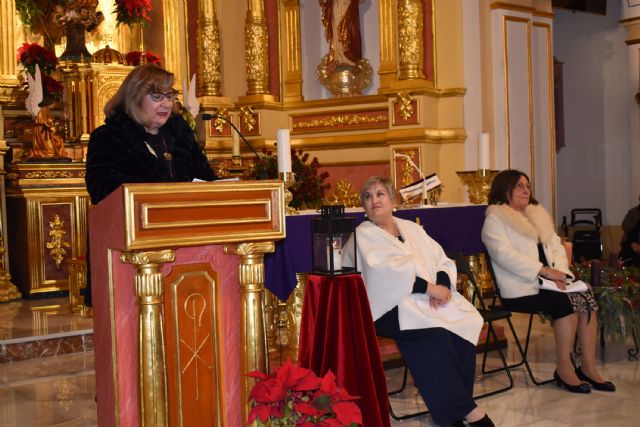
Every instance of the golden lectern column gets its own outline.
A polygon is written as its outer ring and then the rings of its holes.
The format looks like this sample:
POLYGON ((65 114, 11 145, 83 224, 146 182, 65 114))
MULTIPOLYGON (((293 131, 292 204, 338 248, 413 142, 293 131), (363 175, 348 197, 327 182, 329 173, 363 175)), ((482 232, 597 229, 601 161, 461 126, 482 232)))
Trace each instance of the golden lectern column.
POLYGON ((241 296, 241 330, 240 334, 241 348, 241 399, 243 411, 243 424, 245 426, 249 408, 247 402, 249 392, 255 382, 254 378, 246 377, 247 373, 256 370, 268 373, 268 366, 264 311, 264 253, 272 252, 276 249, 274 242, 260 242, 225 246, 224 251, 228 254, 236 254, 239 259, 239 281, 241 296))
POLYGON ((399 80, 418 79, 424 79, 423 64, 424 53, 423 38, 423 4, 422 0, 398 0, 398 36, 399 58, 399 80))
POLYGON ((134 264, 136 268, 135 283, 135 290, 139 312, 138 321, 139 348, 138 353, 139 360, 138 375, 138 392, 140 403, 140 425, 144 427, 160 427, 168 425, 168 407, 167 402, 164 330, 164 324, 162 314, 164 296, 163 291, 163 278, 160 272, 160 264, 174 261, 175 253, 171 250, 128 252, 122 254, 120 259, 124 263, 134 264))

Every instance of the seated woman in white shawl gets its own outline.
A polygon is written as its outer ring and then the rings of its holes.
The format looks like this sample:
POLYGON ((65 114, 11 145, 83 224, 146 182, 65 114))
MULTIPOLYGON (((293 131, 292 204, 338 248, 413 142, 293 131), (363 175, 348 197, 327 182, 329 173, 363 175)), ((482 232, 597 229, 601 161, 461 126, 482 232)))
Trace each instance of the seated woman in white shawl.
MULTIPOLYGON (((494 426, 493 422, 475 403, 472 398, 476 363, 476 345, 483 321, 476 309, 455 290, 456 270, 454 262, 447 258, 441 246, 428 236, 420 225, 392 216, 396 192, 391 180, 373 176, 362 186, 360 198, 368 219, 357 227, 357 255, 378 335, 394 339, 435 422, 441 425, 465 426, 464 422, 480 426, 494 426)), ((345 258, 344 265, 353 265, 353 261, 345 258)), ((347 249, 342 253, 354 253, 347 249)))

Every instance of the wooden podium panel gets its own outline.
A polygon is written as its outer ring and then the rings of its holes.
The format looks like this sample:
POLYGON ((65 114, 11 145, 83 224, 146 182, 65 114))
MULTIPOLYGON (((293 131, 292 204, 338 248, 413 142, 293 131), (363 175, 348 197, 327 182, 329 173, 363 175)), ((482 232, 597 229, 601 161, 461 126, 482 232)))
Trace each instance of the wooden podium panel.
POLYGON ((278 181, 248 181, 239 186, 236 182, 150 184, 129 184, 124 187, 124 199, 126 239, 126 249, 135 249, 153 247, 176 247, 235 242, 251 240, 275 240, 284 238, 285 221, 283 192, 277 190, 278 181))

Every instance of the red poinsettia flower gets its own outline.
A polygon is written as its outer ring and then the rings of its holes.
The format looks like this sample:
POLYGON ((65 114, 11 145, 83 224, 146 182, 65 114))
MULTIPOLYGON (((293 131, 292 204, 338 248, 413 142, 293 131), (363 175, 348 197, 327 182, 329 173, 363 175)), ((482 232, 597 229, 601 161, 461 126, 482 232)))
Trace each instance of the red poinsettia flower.
POLYGON ((115 0, 117 25, 124 24, 131 27, 135 24, 144 25, 145 21, 150 21, 149 13, 152 9, 151 2, 150 0, 115 0))
POLYGON ((125 61, 126 65, 136 66, 140 65, 144 63, 153 63, 161 65, 160 57, 157 55, 150 52, 144 53, 140 51, 130 51, 125 56, 125 61))
POLYGON ((36 64, 39 65, 41 72, 46 75, 51 74, 55 69, 59 61, 53 52, 36 43, 23 43, 17 52, 17 61, 33 76, 35 76, 35 68, 36 64))
POLYGON ((335 375, 330 371, 322 378, 318 378, 312 371, 298 366, 287 360, 283 365, 270 375, 254 371, 247 375, 258 380, 250 392, 249 399, 251 406, 250 414, 247 420, 249 424, 257 420, 263 424, 275 421, 279 425, 288 425, 306 427, 317 426, 342 427, 354 424, 362 424, 362 417, 359 407, 352 401, 357 398, 350 395, 335 383, 335 375))

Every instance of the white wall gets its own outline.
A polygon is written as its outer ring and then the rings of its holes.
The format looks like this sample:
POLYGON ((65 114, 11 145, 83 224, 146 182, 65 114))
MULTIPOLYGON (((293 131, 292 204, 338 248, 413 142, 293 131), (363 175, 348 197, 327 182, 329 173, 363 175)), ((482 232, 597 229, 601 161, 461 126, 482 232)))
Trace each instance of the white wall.
POLYGON ((611 1, 607 3, 607 16, 554 9, 554 54, 559 61, 564 62, 564 109, 565 147, 557 154, 557 215, 559 222, 564 214, 570 219, 571 208, 602 208, 605 224, 619 224, 627 210, 637 202, 638 183, 632 183, 632 167, 640 164, 636 151, 631 147, 639 142, 630 138, 631 121, 638 121, 638 114, 631 114, 639 107, 633 103, 633 97, 637 90, 637 76, 629 78, 628 48, 625 43, 626 30, 620 26, 618 21, 621 17, 620 2, 611 1))

